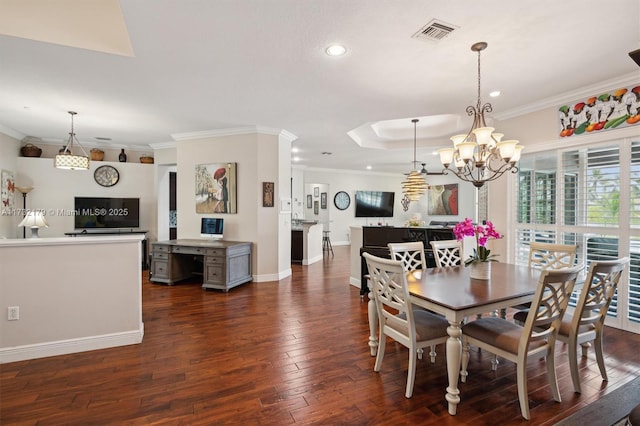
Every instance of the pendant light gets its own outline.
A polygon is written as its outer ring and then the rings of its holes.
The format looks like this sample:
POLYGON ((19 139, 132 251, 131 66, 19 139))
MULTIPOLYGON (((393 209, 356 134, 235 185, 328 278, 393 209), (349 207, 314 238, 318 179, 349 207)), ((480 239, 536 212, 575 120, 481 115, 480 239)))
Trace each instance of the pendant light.
POLYGON ((416 147, 417 143, 416 141, 417 125, 418 119, 411 119, 414 126, 414 151, 413 162, 414 168, 407 176, 406 180, 402 182, 403 193, 410 202, 418 201, 429 187, 422 174, 416 170, 416 166, 418 163, 416 159, 416 147))
POLYGON ((74 132, 73 119, 77 113, 73 111, 67 111, 71 116, 71 130, 68 142, 63 152, 55 156, 54 163, 55 168, 71 170, 89 170, 89 157, 86 152, 77 139, 74 132), (74 145, 80 148, 81 152, 85 155, 76 155, 74 152, 74 145))

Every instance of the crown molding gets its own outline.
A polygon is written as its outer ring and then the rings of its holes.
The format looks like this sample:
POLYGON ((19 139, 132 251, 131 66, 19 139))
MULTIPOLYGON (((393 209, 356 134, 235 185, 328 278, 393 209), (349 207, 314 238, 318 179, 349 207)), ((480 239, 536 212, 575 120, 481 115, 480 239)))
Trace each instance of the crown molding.
POLYGON ((247 134, 255 134, 255 133, 272 135, 280 137, 281 136, 290 141, 296 140, 297 136, 285 130, 281 129, 258 126, 245 126, 241 127, 218 129, 202 131, 171 134, 172 138, 177 141, 200 139, 204 138, 228 136, 247 134))
POLYGON ((500 121, 516 117, 548 108, 564 104, 568 101, 579 99, 585 97, 593 96, 601 92, 617 88, 624 87, 636 84, 640 84, 640 77, 636 71, 619 77, 601 82, 572 91, 567 92, 551 97, 523 106, 504 111, 498 114, 492 114, 493 118, 500 121))
POLYGON ((27 136, 23 134, 12 129, 1 124, 0 125, 0 133, 6 134, 6 135, 11 137, 20 141, 26 137, 27 136))

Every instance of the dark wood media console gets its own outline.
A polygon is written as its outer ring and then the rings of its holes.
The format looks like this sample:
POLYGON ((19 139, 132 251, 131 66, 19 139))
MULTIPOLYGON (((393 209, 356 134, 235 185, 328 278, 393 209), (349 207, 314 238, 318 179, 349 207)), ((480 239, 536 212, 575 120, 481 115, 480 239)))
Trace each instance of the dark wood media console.
POLYGON ((412 227, 363 227, 363 235, 362 233, 363 244, 360 250, 361 262, 361 285, 360 294, 364 296, 368 291, 365 275, 368 273, 367 266, 362 254, 366 252, 379 257, 390 258, 390 254, 387 245, 389 243, 414 242, 421 242, 424 244, 426 261, 428 267, 435 267, 435 260, 430 243, 431 241, 448 240, 456 239, 452 229, 439 226, 437 227, 426 227, 422 228, 412 227))

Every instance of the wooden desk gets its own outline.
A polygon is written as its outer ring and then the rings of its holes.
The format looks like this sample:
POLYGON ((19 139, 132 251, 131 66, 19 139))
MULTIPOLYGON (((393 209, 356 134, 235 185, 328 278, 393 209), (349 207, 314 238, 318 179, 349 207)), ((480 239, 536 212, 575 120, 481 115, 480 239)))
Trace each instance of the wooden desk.
MULTIPOLYGON (((458 385, 462 345, 460 340, 461 332, 460 323, 465 318, 532 301, 540 275, 540 270, 504 263, 492 262, 491 280, 478 280, 469 278, 469 268, 462 266, 443 268, 432 268, 414 271, 407 274, 407 281, 413 304, 441 314, 448 320, 450 325, 447 330, 450 337, 446 344, 446 354, 449 385, 445 390, 449 413, 455 416, 457 407, 460 401, 458 385)), ((377 353, 377 312, 370 293, 369 310, 370 332, 369 343, 372 357, 377 353)))
POLYGON ((252 280, 251 269, 251 243, 219 240, 179 239, 152 243, 152 261, 150 281, 172 285, 181 280, 189 278, 195 275, 202 275, 203 283, 202 287, 206 289, 220 289, 226 291, 236 286, 252 280))

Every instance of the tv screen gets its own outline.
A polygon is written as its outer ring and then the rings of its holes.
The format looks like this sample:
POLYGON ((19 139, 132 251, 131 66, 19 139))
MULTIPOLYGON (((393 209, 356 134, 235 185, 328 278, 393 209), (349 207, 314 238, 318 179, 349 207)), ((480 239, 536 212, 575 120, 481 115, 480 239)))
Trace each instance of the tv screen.
POLYGON ((355 217, 393 217, 394 201, 395 192, 368 191, 356 191, 355 202, 355 217))
POLYGON ((212 218, 203 217, 201 220, 201 236, 211 238, 222 239, 223 237, 224 219, 220 218, 212 218))
POLYGON ((137 228, 140 226, 139 219, 139 198, 118 198, 96 197, 75 197, 74 207, 75 211, 74 222, 75 229, 126 228, 137 228))

